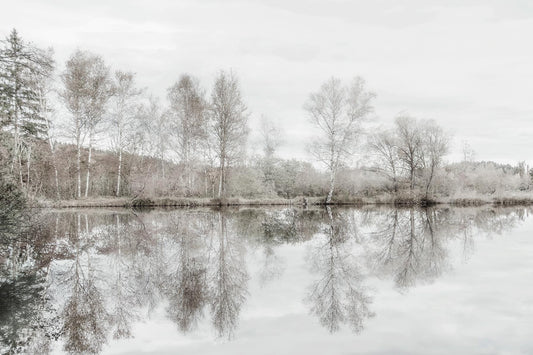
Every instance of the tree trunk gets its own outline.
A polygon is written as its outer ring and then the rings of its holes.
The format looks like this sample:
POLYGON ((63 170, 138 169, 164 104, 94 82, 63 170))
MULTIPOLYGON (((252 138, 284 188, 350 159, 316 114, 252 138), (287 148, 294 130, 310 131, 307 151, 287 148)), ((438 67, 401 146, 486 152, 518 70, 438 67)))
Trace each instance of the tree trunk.
POLYGON ((326 204, 330 204, 331 203, 335 185, 335 173, 332 169, 332 171, 330 171, 330 186, 328 194, 326 200, 326 204))
POLYGON ((76 163, 77 163, 76 167, 77 179, 77 198, 81 198, 81 143, 79 134, 78 132, 77 141, 77 159, 76 163))
POLYGON ((219 170, 219 187, 218 196, 219 198, 224 197, 225 197, 225 158, 223 155, 221 158, 219 170))
POLYGON ((60 191, 57 166, 55 162, 55 158, 53 158, 54 162, 53 164, 54 166, 55 181, 56 191, 56 196, 57 200, 61 200, 60 191))
POLYGON ((185 150, 185 164, 186 184, 186 196, 191 196, 192 185, 191 178, 191 171, 190 166, 191 162, 189 160, 189 156, 190 156, 188 147, 185 150))
POLYGON ((18 90, 18 80, 15 85, 15 89, 14 108, 14 124, 15 128, 14 137, 14 151, 13 160, 12 167, 13 165, 12 171, 16 164, 17 165, 20 185, 22 188, 23 186, 21 156, 20 158, 21 150, 20 134, 19 125, 19 117, 18 119, 19 114, 17 102, 18 90))
MULTIPOLYGON (((57 200, 60 200, 60 193, 58 175, 57 163, 56 158, 54 145, 51 138, 49 137, 48 136, 49 145, 51 150, 52 158, 52 163, 54 171, 55 182, 56 192, 56 196, 57 200)), ((48 127, 49 127, 48 123, 48 119, 47 122, 48 127)))
POLYGON ((392 166, 393 180, 393 186, 395 194, 398 192, 398 188, 397 177, 396 170, 393 162, 392 166))
POLYGON ((434 172, 434 168, 433 164, 432 164, 429 177, 428 176, 428 181, 426 187, 425 199, 427 200, 428 199, 430 186, 433 178, 434 172))
POLYGON ((24 186, 23 181, 22 168, 21 149, 20 139, 19 142, 16 152, 17 156, 17 165, 19 176, 20 185, 23 189, 24 186))
POLYGON ((410 170, 410 191, 412 192, 414 189, 414 167, 415 166, 411 165, 410 170))
MULTIPOLYGON (((57 163, 55 151, 54 143, 50 134, 51 130, 51 124, 49 118, 45 113, 44 117, 46 124, 47 136, 50 149, 52 157, 52 163, 54 171, 55 182, 56 192, 56 199, 60 201, 60 194, 58 176, 57 163)), ((39 93, 39 99, 41 110, 46 113, 46 105, 42 89, 39 93)))
POLYGON ((28 191, 30 188, 30 176, 31 158, 31 147, 32 146, 28 145, 27 152, 27 157, 26 166, 27 172, 26 170, 27 178, 26 185, 28 191))
POLYGON ((222 196, 223 178, 224 171, 223 170, 222 166, 220 167, 219 180, 218 197, 221 198, 222 196))
POLYGON ((206 198, 208 195, 208 181, 207 168, 205 168, 204 171, 204 180, 205 194, 206 198))
POLYGON ((123 149, 119 148, 119 157, 118 168, 117 185, 116 196, 119 197, 120 193, 121 172, 122 158, 122 150, 123 149))
POLYGON ((86 183, 85 196, 87 199, 88 195, 90 180, 91 162, 92 154, 93 134, 91 131, 89 138, 89 146, 88 161, 87 166, 86 183))

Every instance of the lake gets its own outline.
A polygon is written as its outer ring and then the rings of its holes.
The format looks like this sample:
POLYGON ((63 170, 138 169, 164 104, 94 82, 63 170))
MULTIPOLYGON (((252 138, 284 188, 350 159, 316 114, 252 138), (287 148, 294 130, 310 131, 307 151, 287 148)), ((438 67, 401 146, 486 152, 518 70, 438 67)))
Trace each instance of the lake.
POLYGON ((282 208, 111 210, 107 209, 47 210, 36 215, 31 232, 20 238, 5 238, 1 249, 0 322, 0 353, 211 354, 533 354, 533 220, 530 207, 482 207, 472 208, 395 209, 382 207, 316 209, 282 208))

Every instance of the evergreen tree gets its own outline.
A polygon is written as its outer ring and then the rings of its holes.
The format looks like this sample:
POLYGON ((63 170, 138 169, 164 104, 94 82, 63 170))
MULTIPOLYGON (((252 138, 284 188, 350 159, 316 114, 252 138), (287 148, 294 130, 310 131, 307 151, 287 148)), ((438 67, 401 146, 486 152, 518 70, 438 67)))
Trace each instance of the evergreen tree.
POLYGON ((46 132, 46 123, 42 109, 39 86, 41 82, 51 75, 53 67, 53 62, 49 53, 23 41, 14 28, 9 36, 1 42, 0 55, 0 128, 10 133, 12 140, 10 147, 12 159, 11 172, 18 173, 21 184, 23 180, 22 175, 22 156, 31 143, 32 139, 39 138, 46 132))

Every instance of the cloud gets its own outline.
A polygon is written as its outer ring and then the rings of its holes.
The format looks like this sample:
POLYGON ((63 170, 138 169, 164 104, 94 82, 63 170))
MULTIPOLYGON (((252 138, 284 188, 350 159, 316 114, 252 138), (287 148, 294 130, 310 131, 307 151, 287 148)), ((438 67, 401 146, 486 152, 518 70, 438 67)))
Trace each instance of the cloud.
POLYGON ((10 2, 0 14, 0 31, 5 35, 15 26, 23 37, 43 46, 54 46, 60 67, 76 48, 88 49, 102 55, 113 67, 137 72, 139 83, 163 98, 167 89, 184 71, 197 75, 208 92, 216 70, 232 68, 239 76, 255 125, 261 114, 277 119, 289 136, 291 148, 281 152, 287 157, 306 158, 305 143, 310 137, 307 118, 302 106, 308 94, 317 89, 322 81, 333 75, 348 79, 356 75, 364 76, 370 88, 377 92, 376 113, 381 123, 390 123, 397 111, 406 110, 417 116, 435 118, 439 123, 462 139, 470 140, 480 157, 511 162, 528 159, 530 152, 527 140, 514 140, 513 130, 526 127, 531 117, 530 94, 533 90, 533 50, 526 35, 533 32, 533 5, 527 1, 448 1, 444 7, 441 1, 406 0, 398 1, 283 1, 279 0, 223 1, 95 1, 83 3, 62 0, 10 2))

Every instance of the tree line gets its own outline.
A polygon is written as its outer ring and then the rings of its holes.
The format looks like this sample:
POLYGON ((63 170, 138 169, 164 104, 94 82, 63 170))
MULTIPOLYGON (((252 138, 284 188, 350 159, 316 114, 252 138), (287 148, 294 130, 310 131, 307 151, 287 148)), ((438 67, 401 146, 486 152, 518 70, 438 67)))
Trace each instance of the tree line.
MULTIPOLYGON (((310 145, 311 162, 282 159, 275 154, 283 142, 279 127, 263 116, 260 128, 262 155, 247 155, 250 113, 236 72, 222 70, 217 73, 209 90, 205 90, 194 75, 182 74, 168 90, 164 104, 138 84, 135 72, 111 69, 101 56, 84 50, 75 50, 59 72, 52 49, 43 49, 23 40, 15 29, 0 45, 0 156, 2 178, 14 181, 28 196, 62 199, 102 196, 170 195, 221 198, 232 196, 265 197, 325 196, 326 203, 332 202, 334 194, 346 196, 386 194, 417 196, 428 199, 437 194, 451 194, 443 181, 476 171, 477 166, 466 160, 461 168, 445 163, 445 157, 450 149, 451 136, 434 121, 418 119, 400 113, 392 127, 369 129, 368 122, 373 118, 375 93, 367 89, 366 81, 359 76, 347 83, 332 77, 310 94, 303 106, 311 125, 318 133, 310 145), (363 165, 354 166, 355 155, 368 157, 363 165)), ((526 174, 521 173, 520 190, 531 183, 526 174)), ((505 179, 512 181, 515 174, 505 173, 505 179)), ((494 164, 496 170, 504 169, 494 164)))

